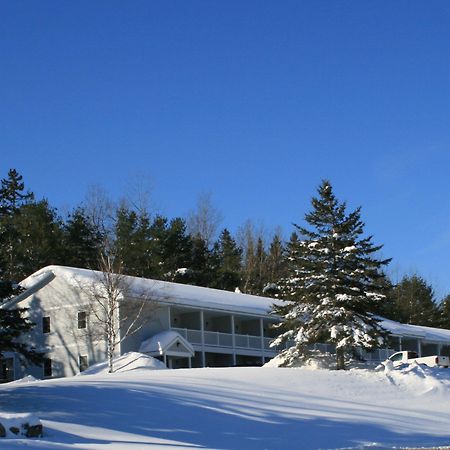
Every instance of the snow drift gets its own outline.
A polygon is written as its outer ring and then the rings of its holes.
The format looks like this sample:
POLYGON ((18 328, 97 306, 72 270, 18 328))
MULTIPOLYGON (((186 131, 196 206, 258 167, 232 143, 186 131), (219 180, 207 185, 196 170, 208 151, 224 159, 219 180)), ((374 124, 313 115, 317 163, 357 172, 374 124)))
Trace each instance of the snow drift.
POLYGON ((385 373, 358 369, 346 371, 316 370, 304 368, 247 368, 156 370, 134 370, 107 375, 85 376, 0 386, 0 405, 6 413, 29 412, 41 418, 45 433, 42 439, 11 439, 5 448, 13 450, 26 447, 31 450, 54 449, 127 450, 204 448, 209 449, 288 450, 343 449, 382 449, 450 445, 450 370, 408 366, 385 373))
MULTIPOLYGON (((136 352, 130 352, 114 359, 113 362, 114 373, 121 373, 136 370, 158 370, 167 369, 164 363, 150 356, 136 352)), ((109 371, 109 366, 107 361, 91 366, 77 376, 107 374, 109 371)))

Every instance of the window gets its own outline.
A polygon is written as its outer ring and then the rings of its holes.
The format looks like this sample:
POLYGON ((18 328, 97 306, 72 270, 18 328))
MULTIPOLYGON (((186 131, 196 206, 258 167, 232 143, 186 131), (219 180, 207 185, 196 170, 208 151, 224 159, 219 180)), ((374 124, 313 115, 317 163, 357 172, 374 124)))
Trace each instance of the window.
POLYGON ((44 361, 43 369, 44 377, 52 377, 52 360, 49 358, 45 358, 44 361))
POLYGON ((400 351, 400 353, 395 354, 390 357, 389 359, 394 362, 399 361, 401 361, 403 357, 403 355, 400 351))
POLYGON ((78 312, 78 329, 85 329, 87 325, 87 320, 86 318, 87 316, 85 311, 80 311, 82 312, 78 312))
POLYGON ((80 372, 81 372, 85 371, 88 367, 88 357, 85 355, 80 355, 79 358, 79 368, 80 372))
POLYGON ((42 330, 44 334, 50 333, 51 329, 50 328, 50 317, 48 316, 46 316, 42 318, 42 330))

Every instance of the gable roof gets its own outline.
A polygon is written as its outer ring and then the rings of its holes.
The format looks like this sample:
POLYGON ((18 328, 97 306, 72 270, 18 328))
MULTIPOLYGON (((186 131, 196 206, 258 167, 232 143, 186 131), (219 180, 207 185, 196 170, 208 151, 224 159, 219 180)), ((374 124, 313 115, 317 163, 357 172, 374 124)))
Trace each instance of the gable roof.
MULTIPOLYGON (((126 279, 130 286, 131 295, 135 293, 136 297, 140 298, 143 292, 162 303, 199 308, 216 310, 233 313, 239 313, 267 317, 272 310, 272 305, 281 302, 280 300, 252 295, 202 287, 135 277, 127 276, 126 279)), ((24 280, 20 284, 26 290, 1 306, 7 308, 14 305, 51 282, 56 277, 63 280, 71 286, 78 287, 80 282, 93 282, 101 276, 101 272, 83 269, 52 265, 41 269, 24 280)), ((430 341, 450 343, 450 330, 415 325, 405 324, 382 318, 382 326, 394 335, 422 339, 430 341)))
MULTIPOLYGON (((28 284, 24 284, 20 283, 20 286, 25 289, 16 296, 11 298, 2 304, 0 305, 0 309, 6 309, 12 307, 21 301, 25 299, 31 295, 36 292, 49 283, 55 278, 55 274, 51 271, 46 271, 41 273, 33 279, 33 281, 28 284)), ((36 274, 34 274, 26 279, 28 280, 36 274)))
POLYGON ((157 354, 161 355, 164 353, 170 352, 171 347, 175 344, 179 343, 185 348, 184 352, 181 350, 180 352, 184 353, 189 353, 192 357, 195 352, 193 346, 182 336, 178 332, 171 330, 167 330, 157 334, 142 342, 139 351, 140 353, 157 354))
MULTIPOLYGON (((272 305, 278 300, 270 298, 209 288, 135 277, 126 276, 125 280, 129 285, 129 295, 141 298, 143 293, 150 298, 155 299, 162 303, 208 309, 262 316, 267 316, 272 309, 272 305)), ((80 282, 85 283, 92 283, 101 278, 101 272, 83 269, 52 265, 46 267, 31 275, 20 283, 25 289, 24 294, 35 291, 56 277, 63 280, 71 286, 79 286, 80 282)))

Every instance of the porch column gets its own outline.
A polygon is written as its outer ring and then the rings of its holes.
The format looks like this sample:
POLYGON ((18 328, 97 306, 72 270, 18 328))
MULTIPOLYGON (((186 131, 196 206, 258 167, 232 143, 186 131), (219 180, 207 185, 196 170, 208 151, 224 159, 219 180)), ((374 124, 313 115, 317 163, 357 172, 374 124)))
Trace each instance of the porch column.
POLYGON ((417 339, 417 352, 419 357, 423 356, 422 355, 422 348, 420 339, 417 339))
POLYGON ((236 366, 236 360, 235 341, 235 323, 234 316, 232 313, 231 318, 231 327, 232 345, 232 362, 233 366, 236 366))
POLYGON ((264 331, 264 327, 263 320, 264 319, 260 318, 260 329, 261 347, 261 354, 262 364, 264 364, 265 358, 265 348, 264 331))
POLYGON ((399 341, 399 351, 402 351, 402 337, 400 336, 398 337, 399 341))
POLYGON ((201 357, 202 367, 205 367, 206 365, 205 357, 204 344, 205 339, 204 338, 204 312, 202 309, 200 312, 200 320, 201 328, 200 326, 201 334, 201 357))

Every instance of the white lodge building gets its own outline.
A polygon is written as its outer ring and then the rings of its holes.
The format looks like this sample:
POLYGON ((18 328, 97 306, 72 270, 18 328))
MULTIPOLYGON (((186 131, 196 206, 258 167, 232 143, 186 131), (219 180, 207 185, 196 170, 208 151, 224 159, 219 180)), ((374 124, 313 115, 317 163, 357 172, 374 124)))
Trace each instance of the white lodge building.
MULTIPOLYGON (((124 338, 116 349, 117 356, 135 350, 161 359, 169 368, 194 367, 218 367, 248 365, 262 365, 277 354, 277 350, 270 347, 270 343, 275 334, 270 326, 279 320, 270 311, 275 299, 194 286, 125 276, 128 288, 126 296, 120 304, 119 317, 128 308, 148 302, 142 316, 144 324, 137 332, 124 338)), ((13 354, 5 354, 0 366, 0 379, 4 381, 21 378, 28 374, 40 378, 58 377, 75 375, 91 365, 106 360, 105 340, 99 333, 89 313, 92 302, 88 291, 81 286, 93 285, 99 281, 99 273, 90 270, 48 265, 20 283, 26 290, 1 307, 29 307, 29 316, 36 325, 28 337, 33 345, 46 354, 44 366, 23 368, 18 357, 13 354)), ((368 359, 379 360, 398 350, 415 350, 422 356, 439 353, 450 355, 450 331, 411 325, 404 325, 386 320, 383 325, 393 334, 391 348, 378 351, 370 355, 368 359)), ((124 334, 129 324, 124 321, 118 331, 124 334)))
MULTIPOLYGON (((270 348, 271 334, 270 325, 278 320, 269 314, 273 299, 219 290, 133 277, 125 277, 128 289, 119 312, 135 303, 138 310, 143 301, 148 301, 149 305, 145 325, 135 333, 125 338, 116 348, 117 356, 132 351, 140 351, 162 359, 169 368, 194 367, 215 367, 241 365, 261 365, 276 355, 276 351, 270 348)), ((88 366, 106 360, 105 340, 95 332, 95 321, 90 322, 89 311, 92 299, 88 291, 81 287, 98 282, 101 274, 90 270, 48 265, 20 283, 26 289, 4 306, 9 307, 14 305, 29 308, 29 316, 36 325, 30 337, 32 343, 41 351, 45 352, 47 357, 44 367, 21 368, 19 359, 10 354, 4 363, 7 367, 3 378, 18 379, 29 373, 37 378, 71 376, 88 366)), ((122 334, 127 327, 125 322, 118 332, 122 334)))

